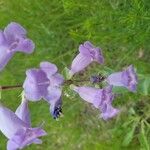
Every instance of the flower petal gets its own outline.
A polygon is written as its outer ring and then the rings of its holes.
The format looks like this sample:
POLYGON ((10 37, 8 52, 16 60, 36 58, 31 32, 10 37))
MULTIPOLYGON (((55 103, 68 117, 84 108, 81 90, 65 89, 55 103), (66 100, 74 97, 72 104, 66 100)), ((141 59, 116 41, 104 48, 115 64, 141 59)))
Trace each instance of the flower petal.
POLYGON ((62 92, 60 88, 51 86, 49 86, 48 89, 48 94, 43 98, 51 104, 56 102, 54 101, 58 101, 56 100, 60 99, 61 95, 62 92))
POLYGON ((49 62, 41 62, 40 64, 40 68, 45 72, 48 78, 52 75, 56 73, 57 71, 58 70, 56 65, 49 62))
POLYGON ((71 66, 70 74, 72 75, 80 71, 81 71, 87 67, 92 61, 91 57, 82 55, 80 52, 74 59, 71 66))
POLYGON ((27 98, 27 99, 35 101, 39 100, 46 95, 47 95, 47 89, 49 85, 49 81, 47 77, 46 76, 46 75, 42 70, 38 69, 31 69, 26 72, 27 76, 25 81, 23 85, 24 91, 25 91, 25 95, 27 98))
POLYGON ((5 67, 14 54, 14 52, 9 52, 7 47, 3 46, 0 46, 0 71, 5 67))
POLYGON ((3 106, 0 103, 0 129, 3 134, 9 139, 11 139, 17 131, 23 128, 27 127, 26 123, 25 123, 20 119, 16 116, 16 114, 7 108, 3 106))
POLYGON ((100 101, 101 91, 101 90, 96 88, 83 86, 84 87, 80 87, 74 86, 73 89, 75 91, 79 94, 82 99, 90 103, 92 103, 97 100, 98 101, 100 101))
POLYGON ((13 42, 14 42, 15 38, 18 37, 25 37, 26 33, 27 33, 25 29, 19 24, 14 22, 11 22, 11 23, 7 25, 8 26, 4 29, 4 33, 6 40, 7 38, 7 41, 9 44, 13 42))
POLYGON ((23 99, 21 103, 17 109, 15 113, 20 119, 26 123, 28 127, 32 127, 31 126, 30 114, 28 106, 28 101, 25 99, 23 99))
POLYGON ((47 134, 43 129, 39 128, 30 128, 32 129, 27 129, 24 138, 23 136, 23 140, 21 144, 21 147, 24 147, 33 143, 35 143, 35 140, 37 140, 37 138, 43 136, 47 135, 47 134))
POLYGON ((104 62, 104 58, 102 54, 102 52, 100 48, 94 48, 93 50, 95 53, 95 57, 94 55, 95 61, 96 61, 101 64, 105 63, 104 62))
POLYGON ((17 150, 19 147, 19 145, 12 140, 8 140, 7 145, 7 150, 17 150))
POLYGON ((116 72, 118 73, 114 73, 110 75, 107 77, 107 81, 110 85, 119 86, 124 86, 124 84, 122 78, 122 72, 116 72))
MULTIPOLYGON (((20 130, 8 141, 7 145, 8 149, 13 143, 17 148, 21 149, 31 144, 36 142, 37 141, 37 137, 45 136, 46 134, 46 133, 43 129, 39 128, 29 128, 31 129, 27 128, 29 129, 24 129, 20 130)), ((39 145, 39 141, 38 139, 38 143, 39 145)))
POLYGON ((106 108, 101 110, 103 111, 102 112, 100 117, 104 119, 105 120, 107 120, 116 116, 119 112, 119 110, 115 108, 114 109, 111 105, 107 105, 107 103, 104 107, 106 108))
POLYGON ((14 45, 14 49, 12 45, 12 51, 18 51, 30 54, 31 53, 34 51, 35 45, 32 40, 28 39, 21 39, 20 38, 19 43, 13 43, 17 45, 15 47, 14 45))
POLYGON ((94 48, 93 44, 91 42, 87 41, 85 42, 84 43, 84 47, 87 47, 85 48, 90 49, 94 48))
POLYGON ((83 47, 85 46, 81 44, 79 47, 79 52, 83 55, 90 57, 90 51, 85 47, 83 47))
POLYGON ((50 84, 54 86, 59 86, 63 84, 64 80, 63 76, 61 74, 57 73, 53 75, 50 77, 50 84))

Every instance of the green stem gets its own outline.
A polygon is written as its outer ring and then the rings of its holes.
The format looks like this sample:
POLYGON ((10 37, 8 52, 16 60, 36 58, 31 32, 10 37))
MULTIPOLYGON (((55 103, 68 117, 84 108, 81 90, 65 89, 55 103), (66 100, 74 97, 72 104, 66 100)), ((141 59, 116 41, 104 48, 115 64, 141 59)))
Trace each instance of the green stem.
POLYGON ((13 89, 22 88, 22 85, 14 85, 10 86, 0 86, 0 91, 3 90, 8 90, 13 89))

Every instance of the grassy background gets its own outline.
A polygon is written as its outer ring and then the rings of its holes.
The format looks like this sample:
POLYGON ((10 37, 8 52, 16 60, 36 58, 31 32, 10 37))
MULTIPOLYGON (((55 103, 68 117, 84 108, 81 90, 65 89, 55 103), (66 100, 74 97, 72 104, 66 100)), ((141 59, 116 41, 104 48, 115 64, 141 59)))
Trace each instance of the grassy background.
MULTIPOLYGON (((103 53, 105 57, 105 66, 94 65, 95 69, 89 69, 89 72, 100 72, 119 71, 124 67, 132 64, 136 67, 139 77, 138 92, 134 94, 129 92, 123 92, 121 97, 119 97, 115 100, 114 105, 122 110, 122 113, 114 119, 107 122, 98 119, 99 112, 95 110, 88 104, 80 100, 81 99, 66 89, 64 93, 69 92, 68 96, 63 96, 63 109, 64 117, 57 121, 53 120, 49 113, 49 106, 43 101, 36 103, 30 103, 32 123, 34 127, 45 120, 45 128, 49 135, 43 138, 43 145, 33 145, 25 149, 28 150, 48 150, 52 149, 73 150, 81 149, 88 150, 102 150, 139 149, 148 150, 150 141, 150 81, 150 4, 148 0, 74 0, 0 0, 0 28, 3 29, 6 25, 12 21, 18 22, 26 28, 28 32, 28 36, 36 43, 36 49, 34 53, 30 55, 26 55, 19 53, 16 54, 6 67, 0 74, 0 85, 13 85, 22 83, 25 77, 25 70, 28 68, 37 67, 41 61, 46 60, 56 64, 60 70, 69 66, 78 49, 78 45, 84 41, 89 40, 103 49, 103 53)), ((20 96, 21 90, 14 90, 12 91, 6 91, 2 92, 2 103, 15 111, 20 101, 20 96)), ((0 150, 5 150, 7 140, 0 132, 0 150)))

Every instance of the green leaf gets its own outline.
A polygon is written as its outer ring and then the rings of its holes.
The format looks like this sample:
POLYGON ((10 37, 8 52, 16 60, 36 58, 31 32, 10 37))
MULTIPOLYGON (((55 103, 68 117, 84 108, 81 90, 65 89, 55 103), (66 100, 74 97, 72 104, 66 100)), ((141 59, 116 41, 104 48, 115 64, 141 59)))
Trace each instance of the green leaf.
POLYGON ((139 92, 144 95, 145 95, 145 96, 150 94, 150 76, 146 76, 145 74, 145 76, 143 75, 139 76, 141 77, 139 84, 139 92))
POLYGON ((124 139, 122 144, 124 145, 122 146, 128 146, 132 140, 134 135, 134 132, 136 127, 136 123, 133 123, 133 125, 131 129, 129 127, 129 130, 128 130, 126 135, 124 139))
POLYGON ((150 150, 150 147, 147 136, 146 135, 144 127, 144 123, 142 120, 141 125, 141 132, 139 136, 139 140, 142 148, 145 150, 150 150))

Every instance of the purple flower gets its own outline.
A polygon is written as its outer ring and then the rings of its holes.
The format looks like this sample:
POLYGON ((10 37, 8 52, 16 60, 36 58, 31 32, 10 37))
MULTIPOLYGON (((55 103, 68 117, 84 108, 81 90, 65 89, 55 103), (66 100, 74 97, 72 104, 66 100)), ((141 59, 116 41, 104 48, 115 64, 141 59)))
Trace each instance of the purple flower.
POLYGON ((85 41, 83 45, 82 43, 79 47, 79 53, 74 59, 71 65, 71 69, 69 73, 70 73, 71 76, 78 72, 82 71, 85 68, 91 63, 94 61, 95 61, 101 64, 104 63, 104 59, 100 48, 96 47, 95 47, 88 41, 86 41, 86 43, 85 41))
POLYGON ((106 80, 107 80, 108 84, 115 86, 121 86, 125 87, 129 90, 133 92, 137 91, 136 90, 136 86, 138 82, 136 73, 134 68, 131 64, 128 68, 121 72, 117 72, 112 74, 108 76, 106 80))
POLYGON ((26 38, 26 34, 27 34, 26 30, 20 25, 14 22, 13 22, 9 24, 8 25, 4 30, 5 31, 0 31, 0 70, 1 70, 5 67, 8 62, 16 52, 20 51, 21 52, 28 53, 32 53, 35 47, 34 43, 30 39, 26 38))
POLYGON ((74 86, 73 89, 75 91, 79 94, 82 99, 94 105, 95 107, 100 109, 102 113, 101 116, 104 120, 108 120, 106 119, 111 118, 115 116, 118 112, 119 111, 115 111, 115 112, 114 114, 114 110, 118 110, 116 109, 111 106, 114 96, 112 92, 112 86, 109 86, 103 89, 93 88, 95 87, 89 87, 85 86, 81 87, 74 86), (107 117, 105 117, 106 115, 107 113, 107 117), (110 109, 111 108, 113 109, 110 109))
POLYGON ((43 98, 45 100, 50 104, 50 111, 54 118, 58 118, 61 113, 61 94, 62 92, 61 87, 62 83, 63 85, 64 79, 58 72, 57 74, 57 69, 56 65, 53 64, 48 62, 44 62, 40 63, 40 69, 31 69, 26 71, 26 74, 27 76, 23 85, 23 86, 25 93, 26 98, 32 101, 37 101, 43 98))
POLYGON ((21 149, 33 143, 40 144, 41 144, 42 141, 37 138, 46 135, 46 132, 42 129, 38 127, 39 128, 32 128, 30 125, 30 121, 29 116, 25 116, 29 114, 27 106, 27 101, 23 101, 21 105, 19 107, 16 112, 16 114, 7 108, 3 106, 0 103, 0 128, 1 132, 10 140, 7 143, 7 150, 14 150, 21 149))

